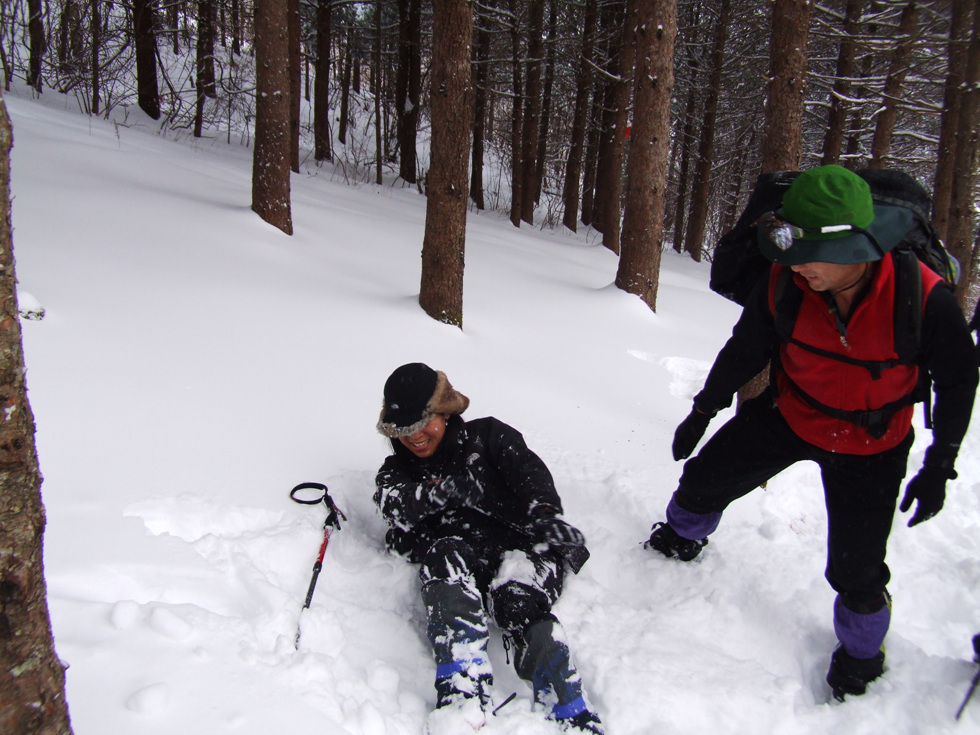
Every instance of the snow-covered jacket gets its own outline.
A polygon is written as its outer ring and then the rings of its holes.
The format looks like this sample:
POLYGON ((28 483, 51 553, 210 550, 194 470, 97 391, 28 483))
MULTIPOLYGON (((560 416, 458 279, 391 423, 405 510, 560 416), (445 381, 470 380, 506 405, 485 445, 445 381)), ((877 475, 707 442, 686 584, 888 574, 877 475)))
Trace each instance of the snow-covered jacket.
POLYGON ((502 550, 516 549, 531 550, 535 544, 535 538, 530 528, 532 508, 545 504, 560 514, 563 509, 551 473, 541 459, 527 447, 520 432, 491 416, 466 422, 456 415, 447 421, 446 431, 435 454, 428 458, 418 458, 397 440, 392 442, 394 453, 387 458, 377 475, 374 499, 390 528, 386 537, 388 548, 417 562, 434 541, 445 536, 462 534, 482 545, 502 550), (447 480, 453 489, 445 503, 447 480))

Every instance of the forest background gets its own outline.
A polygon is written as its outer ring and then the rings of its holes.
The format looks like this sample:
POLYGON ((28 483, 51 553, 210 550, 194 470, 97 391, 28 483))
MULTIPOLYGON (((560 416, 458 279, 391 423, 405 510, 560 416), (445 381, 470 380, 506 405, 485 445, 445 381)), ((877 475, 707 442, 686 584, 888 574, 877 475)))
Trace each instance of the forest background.
MULTIPOLYGON (((836 162, 850 168, 885 167, 907 169, 935 194, 935 227, 974 283, 979 59, 977 0, 845 0, 816 4, 794 0, 682 0, 668 3, 643 0, 488 0, 461 4, 472 21, 466 104, 472 108, 470 129, 453 131, 467 140, 470 206, 506 211, 514 225, 593 227, 607 248, 619 254, 629 220, 630 150, 633 123, 643 126, 658 112, 642 100, 636 78, 652 77, 670 99, 669 120, 642 140, 664 152, 648 161, 639 199, 655 201, 642 240, 645 277, 656 282, 661 246, 709 259, 714 241, 734 223, 759 172, 836 162), (641 39, 645 19, 655 18, 661 43, 641 39), (670 55, 660 72, 643 65, 650 53, 670 55)), ((263 0, 257 9, 249 0, 131 0, 3 0, 0 52, 5 80, 24 77, 38 93, 69 94, 83 111, 102 115, 137 104, 160 124, 160 134, 192 133, 252 145, 256 119, 255 30, 272 17, 284 19, 281 62, 288 77, 290 168, 339 164, 351 180, 398 181, 426 190, 429 183, 432 82, 441 48, 433 42, 433 19, 442 3, 425 0, 263 0)), ((619 282, 655 308, 657 291, 619 282)))

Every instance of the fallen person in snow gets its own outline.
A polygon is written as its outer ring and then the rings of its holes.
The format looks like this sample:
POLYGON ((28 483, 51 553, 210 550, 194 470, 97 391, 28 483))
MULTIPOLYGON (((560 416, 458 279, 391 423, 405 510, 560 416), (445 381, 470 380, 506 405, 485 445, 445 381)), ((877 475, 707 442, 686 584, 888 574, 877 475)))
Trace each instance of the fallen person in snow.
POLYGON ((443 373, 414 362, 395 369, 384 386, 384 403, 377 429, 390 440, 393 451, 377 474, 374 499, 390 528, 385 538, 389 550, 419 565, 421 593, 428 617, 427 634, 435 652, 437 704, 427 723, 430 734, 457 733, 463 720, 475 730, 483 726, 492 707, 490 692, 493 674, 487 654, 489 616, 497 623, 512 646, 517 674, 532 684, 535 702, 550 709, 548 716, 572 732, 602 735, 602 727, 582 688, 581 679, 571 661, 563 629, 551 610, 562 590, 565 564, 577 573, 589 556, 582 533, 561 518, 562 508, 550 471, 515 429, 491 417, 465 421, 460 416, 470 401, 454 389, 443 373))

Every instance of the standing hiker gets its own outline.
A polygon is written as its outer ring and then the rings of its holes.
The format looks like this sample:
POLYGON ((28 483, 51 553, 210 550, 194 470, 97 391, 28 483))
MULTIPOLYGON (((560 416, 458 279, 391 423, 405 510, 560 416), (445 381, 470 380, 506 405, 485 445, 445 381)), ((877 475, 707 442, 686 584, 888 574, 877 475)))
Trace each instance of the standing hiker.
POLYGON ((867 182, 840 166, 822 166, 801 173, 786 191, 781 207, 758 224, 759 250, 774 264, 748 300, 731 337, 717 357, 688 417, 677 427, 672 448, 675 460, 686 459, 694 451, 714 414, 730 405, 736 390, 772 362, 770 387, 760 396, 745 402, 684 467, 678 486, 666 508, 667 523, 655 523, 646 547, 687 562, 699 554, 728 506, 797 461, 811 460, 821 468, 828 522, 827 580, 837 593, 832 615, 839 644, 832 656, 827 679, 836 698, 859 694, 884 671, 883 642, 890 623, 889 570, 885 562, 886 547, 913 437, 911 422, 920 370, 932 379, 936 393, 931 440, 922 468, 908 484, 899 509, 905 513, 916 503, 909 527, 933 517, 944 505, 946 481, 957 477, 953 466, 970 418, 978 378, 974 347, 956 300, 938 276, 912 257, 912 272, 921 282, 921 341, 912 365, 897 360, 895 338, 901 328, 894 317, 905 294, 898 293, 898 256, 891 252, 911 226, 911 213, 903 207, 874 205, 867 182))
POLYGON ((389 526, 386 538, 388 549, 419 565, 422 598, 427 612, 427 635, 432 644, 436 662, 436 709, 429 718, 429 731, 454 730, 463 720, 476 730, 484 725, 491 702, 492 669, 487 655, 488 617, 493 619, 511 642, 516 672, 533 686, 535 702, 550 707, 549 716, 573 732, 602 735, 601 722, 585 698, 580 678, 571 661, 563 629, 551 610, 562 590, 565 563, 577 573, 589 556, 582 533, 561 519, 562 505, 547 466, 526 446, 520 432, 492 417, 465 421, 460 417, 470 400, 452 388, 445 374, 419 362, 401 366, 387 379, 378 431, 390 439, 393 451, 377 474, 374 499, 389 526))

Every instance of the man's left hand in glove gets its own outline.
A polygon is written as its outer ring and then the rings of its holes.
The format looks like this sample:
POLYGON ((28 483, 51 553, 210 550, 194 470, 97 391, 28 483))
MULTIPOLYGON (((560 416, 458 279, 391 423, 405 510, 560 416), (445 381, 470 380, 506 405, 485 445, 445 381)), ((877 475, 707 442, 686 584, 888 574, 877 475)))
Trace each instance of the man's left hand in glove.
POLYGON ((911 508, 913 501, 917 501, 916 509, 907 526, 912 527, 937 515, 944 505, 946 481, 957 478, 957 473, 950 467, 935 466, 927 463, 920 470, 914 478, 908 483, 905 494, 900 505, 900 511, 904 513, 911 508))

